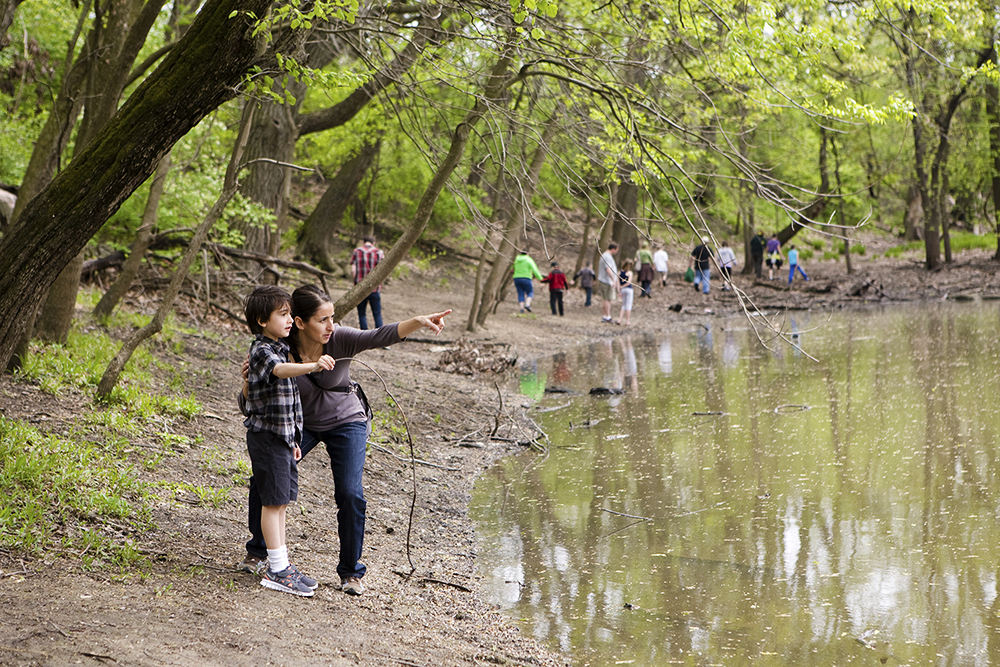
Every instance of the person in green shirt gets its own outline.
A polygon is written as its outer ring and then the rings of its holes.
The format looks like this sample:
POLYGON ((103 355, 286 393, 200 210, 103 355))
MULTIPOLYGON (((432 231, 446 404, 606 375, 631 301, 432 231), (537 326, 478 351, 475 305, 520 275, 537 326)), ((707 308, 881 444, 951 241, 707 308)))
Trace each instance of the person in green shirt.
POLYGON ((533 294, 533 287, 532 278, 542 281, 543 277, 534 261, 528 254, 528 250, 522 249, 515 259, 513 266, 513 281, 517 291, 520 313, 532 312, 530 307, 533 294))
POLYGON ((641 247, 637 252, 635 265, 639 267, 638 272, 638 280, 642 288, 640 296, 644 297, 651 298, 651 284, 655 276, 653 262, 653 255, 650 249, 650 245, 648 241, 644 241, 641 247))

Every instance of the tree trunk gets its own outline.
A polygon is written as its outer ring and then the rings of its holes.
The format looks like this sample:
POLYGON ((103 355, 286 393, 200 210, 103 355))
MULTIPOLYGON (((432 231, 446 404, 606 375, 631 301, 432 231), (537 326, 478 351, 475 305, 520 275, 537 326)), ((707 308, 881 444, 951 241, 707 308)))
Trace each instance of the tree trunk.
MULTIPOLYGON (((240 129, 227 170, 222 191, 219 197, 193 236, 175 271, 170 283, 163 295, 161 303, 156 313, 150 322, 134 332, 126 339, 116 355, 110 362, 98 384, 96 395, 106 400, 116 385, 122 371, 136 349, 145 341, 161 331, 166 318, 173 307, 174 302, 189 271, 211 229, 221 216, 226 206, 236 193, 238 184, 237 178, 243 153, 245 149, 255 104, 245 104, 240 129)), ((168 161, 166 157, 160 162, 168 161)))
POLYGON ((828 167, 827 144, 827 133, 821 126, 820 131, 820 146, 818 162, 821 181, 818 192, 820 196, 801 213, 796 215, 797 219, 778 232, 778 239, 782 246, 786 245, 799 231, 807 226, 809 222, 819 216, 824 210, 828 200, 826 196, 830 191, 830 183, 828 167))
POLYGON ((908 190, 908 204, 906 212, 904 214, 904 239, 910 241, 921 240, 923 237, 923 221, 924 213, 922 205, 922 201, 919 187, 914 184, 908 190))
MULTIPOLYGON (((276 215, 283 205, 282 201, 287 167, 282 165, 292 162, 297 134, 297 128, 294 122, 294 112, 285 105, 270 101, 264 101, 255 115, 246 153, 247 160, 251 163, 246 175, 239 184, 239 192, 243 197, 276 215)), ((272 227, 273 219, 262 223, 257 220, 235 219, 231 226, 244 235, 243 248, 251 252, 267 254, 271 245, 271 235, 277 232, 272 227)), ((292 92, 296 98, 296 106, 300 105, 305 89, 304 85, 296 83, 292 92)))
POLYGON ((501 245, 491 271, 490 280, 483 292, 476 322, 480 326, 484 326, 487 319, 500 301, 504 283, 519 246, 520 235, 530 217, 532 198, 537 189, 540 173, 547 156, 548 145, 557 128, 557 117, 554 113, 547 123, 527 169, 518 185, 519 196, 509 198, 513 210, 509 213, 508 224, 500 241, 501 245))
POLYGON ((583 267, 589 244, 589 236, 592 220, 592 203, 591 198, 587 195, 586 200, 587 205, 586 210, 586 214, 582 236, 581 245, 576 261, 573 276, 577 275, 583 267))
POLYGON ((491 271, 482 290, 475 318, 476 326, 482 327, 500 302, 505 280, 518 249, 522 220, 513 210, 515 205, 508 190, 510 184, 502 186, 497 209, 498 219, 506 221, 500 236, 497 249, 493 257, 491 271))
POLYGON ((639 248, 638 232, 634 223, 637 214, 638 204, 638 186, 631 181, 630 175, 635 168, 631 165, 624 165, 618 170, 621 181, 616 191, 613 208, 612 229, 612 237, 619 245, 619 257, 623 259, 630 259, 634 257, 639 248))
POLYGON ((853 271, 851 260, 849 232, 846 227, 845 218, 843 210, 843 195, 841 178, 839 170, 839 153, 837 149, 835 137, 830 137, 830 144, 834 157, 835 167, 834 171, 836 186, 836 191, 839 198, 838 203, 839 203, 838 210, 839 222, 844 236, 845 252, 845 259, 847 274, 851 275, 853 271))
POLYGON ((941 221, 942 237, 944 249, 944 260, 947 265, 953 262, 952 250, 950 241, 951 213, 948 203, 949 190, 949 181, 946 163, 942 164, 941 167, 942 174, 940 191, 937 198, 937 202, 939 209, 939 216, 941 221))
POLYGON ((595 246, 593 255, 592 266, 596 274, 598 270, 600 256, 608 247, 613 238, 612 236, 613 226, 612 222, 614 214, 614 203, 617 197, 617 192, 619 187, 619 183, 612 183, 609 190, 608 197, 608 207, 601 227, 599 231, 599 239, 595 246))
POLYGON ((151 241, 157 224, 159 204, 164 190, 166 178, 171 168, 171 158, 169 152, 159 163, 154 174, 142 220, 129 254, 117 279, 105 293, 93 311, 93 315, 98 318, 110 316, 131 287, 143 259, 151 241))
POLYGON ((335 320, 339 321, 386 279, 422 234, 431 216, 438 197, 464 153, 471 131, 486 112, 510 83, 507 76, 514 50, 514 33, 504 45, 492 70, 483 95, 477 97, 477 102, 455 129, 448 153, 426 189, 410 225, 386 254, 384 258, 365 278, 335 302, 335 320))
POLYGON ((501 219, 510 219, 509 210, 509 204, 503 184, 505 174, 501 164, 497 172, 497 181, 492 190, 492 200, 490 224, 480 253, 475 281, 473 298, 466 326, 467 332, 474 333, 478 327, 478 318, 486 288, 483 283, 483 276, 488 263, 491 267, 491 277, 492 271, 496 266, 505 238, 505 231, 501 231, 498 241, 499 245, 495 246, 493 242, 493 229, 501 219), (497 248, 491 254, 490 248, 497 248))
MULTIPOLYGON (((750 247, 755 231, 755 196, 752 184, 748 182, 743 182, 739 185, 740 209, 740 214, 743 218, 744 267, 742 271, 743 275, 755 274, 755 266, 750 247)), ((749 150, 750 144, 747 130, 742 130, 739 136, 739 148, 741 157, 745 160, 749 161, 749 150)), ((746 117, 741 115, 741 119, 746 117)))
POLYGON ((474 286, 473 298, 466 324, 466 331, 474 334, 477 330, 477 323, 476 319, 479 309, 483 292, 483 275, 487 262, 488 250, 492 241, 492 233, 488 232, 483 244, 478 260, 474 286))
POLYGON ((333 256, 333 241, 340 227, 347 208, 357 196, 358 187, 371 166, 381 147, 381 137, 370 140, 365 139, 357 153, 346 161, 331 181, 312 213, 303 225, 299 242, 299 254, 301 258, 325 270, 332 272, 336 270, 336 262, 333 256))
POLYGON ((19 191, 12 218, 14 222, 28 202, 38 194, 51 180, 60 167, 62 155, 67 148, 76 119, 82 107, 83 97, 80 92, 85 82, 88 69, 86 64, 89 52, 86 46, 74 64, 73 57, 79 36, 90 10, 90 0, 81 5, 76 32, 70 43, 63 71, 61 87, 44 125, 34 145, 19 191))
MULTIPOLYGON (((994 231, 997 242, 997 248, 993 258, 996 261, 1000 261, 1000 88, 988 78, 985 89, 987 119, 989 124, 989 142, 993 168, 991 183, 994 208, 994 231)), ((995 50, 992 55, 992 61, 997 65, 997 54, 995 50)))
MULTIPOLYGON (((79 155, 115 114, 131 68, 166 0, 113 0, 104 6, 105 12, 99 11, 88 39, 91 54, 95 55, 89 61, 83 117, 75 139, 74 154, 79 155)), ((36 325, 36 332, 42 339, 61 342, 65 341, 72 323, 80 280, 80 273, 85 258, 82 250, 64 267, 58 279, 52 284, 36 325)))
POLYGON ((0 52, 9 42, 7 35, 8 31, 13 22, 16 12, 17 7, 24 0, 0 0, 0 52))
POLYGON ((251 35, 253 22, 248 15, 263 16, 270 6, 270 0, 209 0, 179 44, 138 88, 103 131, 23 210, 18 227, 5 237, 0 248, 0 364, 6 365, 29 318, 62 268, 151 173, 170 147, 211 111, 234 96, 246 70, 263 56, 263 40, 251 35))

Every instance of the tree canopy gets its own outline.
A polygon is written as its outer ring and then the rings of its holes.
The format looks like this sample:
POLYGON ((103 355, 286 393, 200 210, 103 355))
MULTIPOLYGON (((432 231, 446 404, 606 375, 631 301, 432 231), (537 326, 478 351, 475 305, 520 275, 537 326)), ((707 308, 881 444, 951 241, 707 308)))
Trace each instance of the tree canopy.
POLYGON ((4 218, 0 246, 1 361, 8 361, 56 279, 79 254, 102 245, 127 250, 135 239, 151 191, 147 180, 172 148, 177 153, 165 166, 158 229, 196 228, 217 194, 243 105, 256 105, 239 191, 211 232, 211 240, 258 254, 295 256, 331 272, 338 269, 329 241, 341 230, 381 226, 395 239, 384 264, 336 304, 340 315, 387 275, 423 236, 460 238, 481 252, 471 328, 484 323, 514 249, 528 234, 542 239, 541 253, 555 255, 545 240, 547 222, 589 210, 586 246, 614 238, 631 254, 642 240, 742 235, 759 226, 788 238, 804 229, 821 238, 844 239, 861 223, 924 239, 927 269, 952 260, 948 231, 956 226, 995 233, 1000 194, 995 11, 985 4, 945 0, 900 4, 868 2, 557 3, 553 2, 373 4, 210 0, 206 3, 110 0, 73 6, 54 0, 0 4, 0 185, 21 194, 14 212, 4 218), (96 52, 108 54, 108 66, 94 66, 96 52))

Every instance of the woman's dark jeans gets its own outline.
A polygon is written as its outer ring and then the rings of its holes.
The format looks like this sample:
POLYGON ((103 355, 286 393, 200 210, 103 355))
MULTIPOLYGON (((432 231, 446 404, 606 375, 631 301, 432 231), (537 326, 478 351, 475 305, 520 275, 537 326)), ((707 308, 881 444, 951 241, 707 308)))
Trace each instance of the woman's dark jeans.
MULTIPOLYGON (((301 446, 303 459, 320 441, 325 444, 330 458, 334 481, 334 496, 338 509, 337 517, 340 546, 340 559, 336 571, 342 579, 348 577, 363 577, 366 571, 365 565, 359 561, 362 552, 366 515, 366 502, 363 491, 362 478, 366 452, 367 422, 360 421, 346 423, 328 431, 316 433, 304 429, 301 446)), ((249 484, 249 502, 248 527, 252 536, 246 545, 248 555, 266 559, 266 547, 260 524, 261 502, 254 480, 251 476, 249 484)))

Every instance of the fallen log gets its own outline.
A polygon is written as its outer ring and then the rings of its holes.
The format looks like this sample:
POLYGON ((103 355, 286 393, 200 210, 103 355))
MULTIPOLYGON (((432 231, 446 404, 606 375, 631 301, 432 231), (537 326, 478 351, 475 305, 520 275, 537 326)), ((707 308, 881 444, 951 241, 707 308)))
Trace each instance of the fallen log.
POLYGON ((81 278, 85 280, 91 278, 94 273, 110 268, 120 268, 124 263, 126 259, 126 254, 122 251, 117 251, 104 257, 84 261, 82 269, 81 278))

